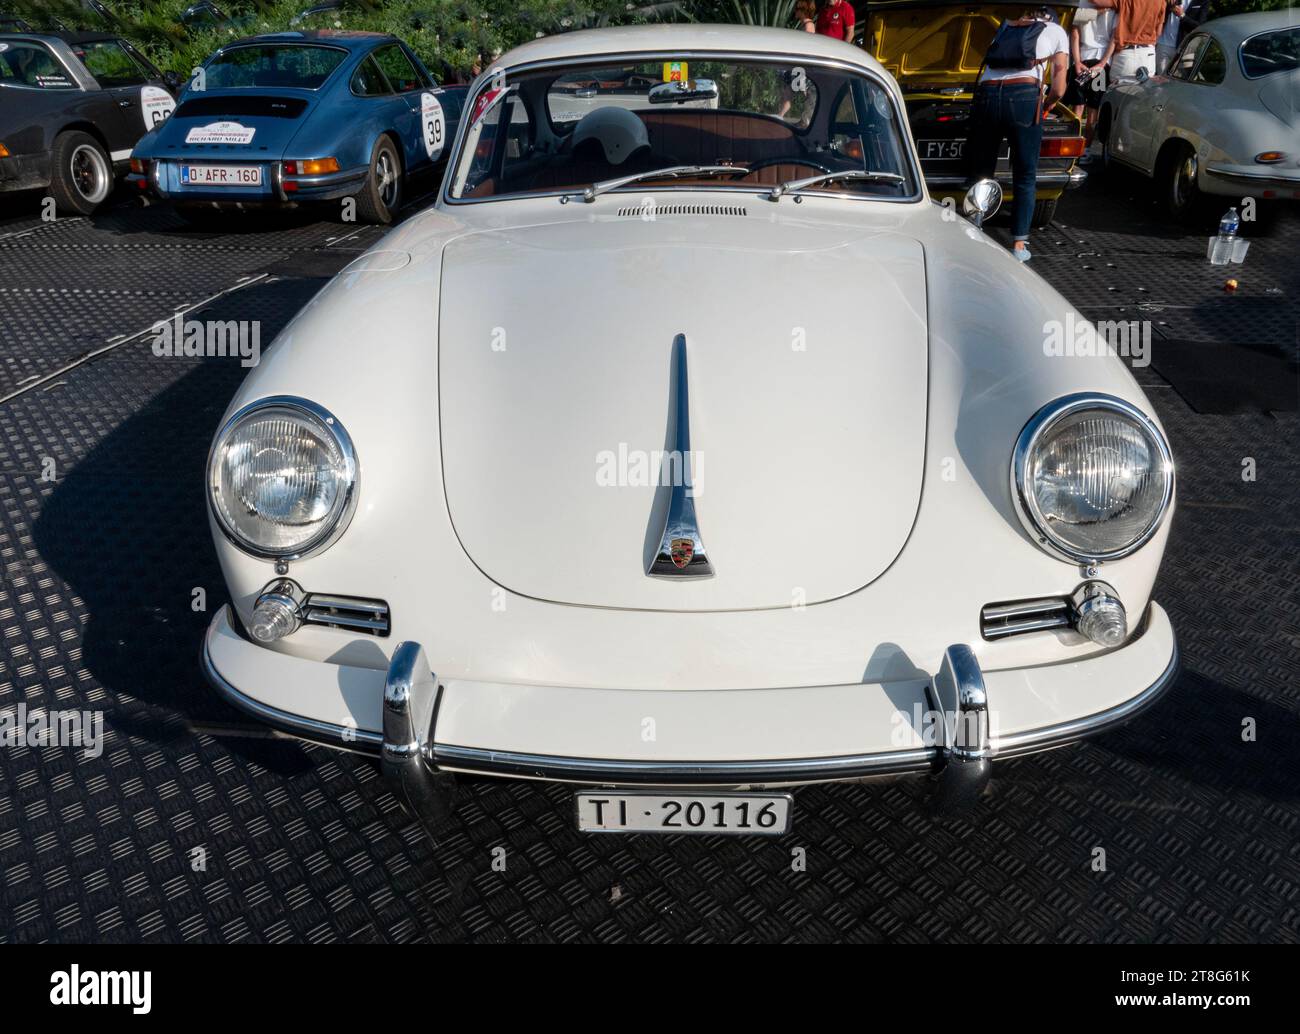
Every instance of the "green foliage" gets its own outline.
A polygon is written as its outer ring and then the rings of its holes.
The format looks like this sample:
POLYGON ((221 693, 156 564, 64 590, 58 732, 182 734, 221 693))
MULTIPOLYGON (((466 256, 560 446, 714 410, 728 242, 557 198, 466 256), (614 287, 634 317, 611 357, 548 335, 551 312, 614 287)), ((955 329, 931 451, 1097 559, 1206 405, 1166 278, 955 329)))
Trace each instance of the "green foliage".
POLYGON ((749 25, 791 28, 794 23, 793 13, 795 0, 730 0, 730 16, 726 21, 749 25))
MULTIPOLYGON (((389 32, 408 42, 439 79, 468 77, 475 64, 488 62, 506 50, 535 37, 581 28, 648 21, 657 15, 624 0, 347 0, 342 10, 314 17, 294 28, 331 28, 389 32)), ((291 20, 316 0, 215 0, 218 7, 236 22, 233 28, 193 28, 180 25, 179 16, 194 0, 104 0, 117 19, 111 26, 76 0, 0 0, 6 10, 40 27, 49 27, 55 18, 71 29, 112 29, 132 40, 161 68, 186 75, 223 43, 248 35, 289 30, 291 20)))

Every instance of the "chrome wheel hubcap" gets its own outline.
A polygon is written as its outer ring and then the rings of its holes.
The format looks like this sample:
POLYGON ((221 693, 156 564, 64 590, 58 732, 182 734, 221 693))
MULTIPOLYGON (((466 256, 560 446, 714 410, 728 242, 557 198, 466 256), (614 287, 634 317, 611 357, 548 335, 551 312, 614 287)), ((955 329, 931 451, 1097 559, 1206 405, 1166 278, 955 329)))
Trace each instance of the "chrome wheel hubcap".
POLYGON ((388 152, 380 153, 377 169, 380 197, 385 206, 390 208, 395 203, 398 183, 393 163, 388 152))
POLYGON ((103 157, 94 146, 83 144, 74 149, 70 162, 70 170, 72 183, 79 194, 88 202, 97 203, 106 197, 109 189, 110 179, 103 157))

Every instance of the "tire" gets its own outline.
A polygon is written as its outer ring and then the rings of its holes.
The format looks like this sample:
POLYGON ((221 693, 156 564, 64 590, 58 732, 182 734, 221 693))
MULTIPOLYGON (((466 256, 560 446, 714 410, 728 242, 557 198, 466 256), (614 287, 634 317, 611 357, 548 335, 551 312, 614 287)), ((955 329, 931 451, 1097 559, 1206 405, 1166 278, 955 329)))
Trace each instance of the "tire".
POLYGON ((365 185, 356 196, 358 219, 364 222, 381 225, 390 224, 399 208, 404 190, 404 175, 396 148, 388 136, 381 134, 373 150, 365 185))
POLYGON ((1031 227, 1036 229, 1045 227, 1054 217, 1059 199, 1045 199, 1036 201, 1031 218, 1031 227))
POLYGON ((58 211, 62 213, 89 216, 102 205, 112 192, 114 185, 113 169, 109 157, 97 140, 82 131, 67 131, 56 137, 51 152, 51 190, 58 211))
POLYGON ((1174 141, 1163 149, 1157 162, 1155 184, 1162 210, 1171 218, 1184 223, 1197 221, 1205 212, 1204 198, 1197 184, 1198 160, 1193 148, 1184 141, 1174 141))

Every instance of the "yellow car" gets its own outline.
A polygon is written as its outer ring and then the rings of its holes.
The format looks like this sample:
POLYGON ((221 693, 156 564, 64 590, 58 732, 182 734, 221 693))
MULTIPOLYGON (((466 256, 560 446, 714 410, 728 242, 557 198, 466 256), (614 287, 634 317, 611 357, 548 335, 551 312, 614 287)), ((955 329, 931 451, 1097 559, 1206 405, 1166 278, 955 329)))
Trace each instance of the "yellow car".
MULTIPOLYGON (((965 147, 973 91, 985 53, 1002 21, 1020 18, 1028 4, 956 4, 934 0, 871 0, 860 38, 861 45, 895 76, 901 86, 926 181, 932 196, 960 198, 966 186, 965 147)), ((1081 123, 1069 107, 1058 102, 1045 120, 1032 225, 1040 228, 1052 219, 1060 194, 1085 182, 1086 172, 1075 165, 1085 149, 1081 123)), ((1009 149, 1005 143, 995 173, 1008 199, 1012 196, 1009 149)), ((1077 3, 1053 4, 1067 33, 1077 3)))

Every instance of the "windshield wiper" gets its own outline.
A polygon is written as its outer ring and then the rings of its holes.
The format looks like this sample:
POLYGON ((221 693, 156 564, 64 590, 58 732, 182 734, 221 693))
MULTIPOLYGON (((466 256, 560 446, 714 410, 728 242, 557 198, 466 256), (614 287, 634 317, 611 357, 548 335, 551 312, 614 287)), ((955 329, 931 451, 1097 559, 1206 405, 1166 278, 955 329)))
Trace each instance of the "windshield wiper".
MULTIPOLYGON (((601 181, 593 184, 584 189, 582 195, 584 202, 591 203, 600 195, 611 190, 646 179, 669 178, 692 175, 747 174, 749 170, 746 166, 730 165, 682 165, 653 170, 601 181)), ((560 199, 567 202, 569 195, 566 195, 560 199)))
POLYGON ((774 187, 768 196, 769 200, 778 201, 782 195, 822 183, 842 180, 887 182, 901 184, 906 182, 905 176, 893 173, 858 170, 842 170, 786 182, 774 187))

